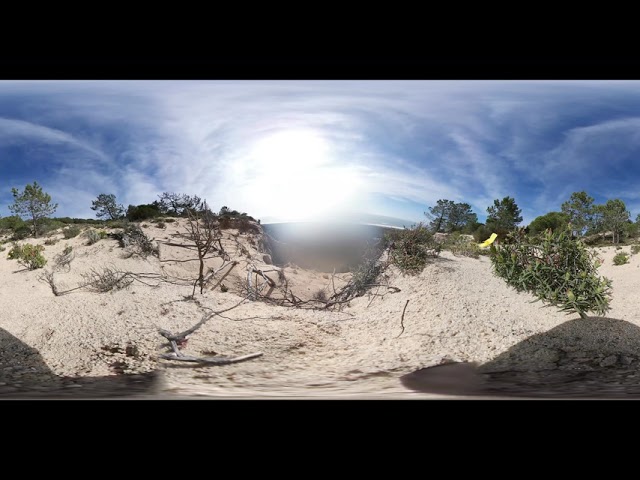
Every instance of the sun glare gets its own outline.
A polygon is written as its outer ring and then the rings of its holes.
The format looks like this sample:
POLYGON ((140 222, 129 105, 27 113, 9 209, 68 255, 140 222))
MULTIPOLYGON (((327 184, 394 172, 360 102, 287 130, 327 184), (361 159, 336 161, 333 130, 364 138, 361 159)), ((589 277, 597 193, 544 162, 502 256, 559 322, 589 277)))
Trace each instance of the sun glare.
POLYGON ((260 195, 260 203, 269 202, 269 207, 280 216, 293 220, 300 219, 316 219, 349 202, 354 196, 358 186, 357 176, 351 169, 341 163, 333 156, 330 143, 324 139, 321 133, 311 130, 285 130, 259 139, 252 148, 250 155, 254 178, 252 182, 263 187, 253 190, 253 195, 260 195), (266 187, 268 194, 263 194, 266 187))

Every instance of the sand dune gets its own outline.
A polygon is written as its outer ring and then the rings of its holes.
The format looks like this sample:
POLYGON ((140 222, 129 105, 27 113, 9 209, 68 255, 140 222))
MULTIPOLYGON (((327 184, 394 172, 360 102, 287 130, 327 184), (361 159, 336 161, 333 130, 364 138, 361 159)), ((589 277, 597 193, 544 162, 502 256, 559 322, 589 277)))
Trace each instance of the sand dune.
MULTIPOLYGON (((437 398, 439 394, 417 391, 400 379, 413 372, 448 361, 492 365, 530 338, 553 330, 568 322, 580 322, 579 315, 565 315, 536 301, 529 294, 516 292, 492 274, 489 258, 456 257, 445 251, 418 276, 404 276, 392 267, 387 272, 389 284, 400 289, 397 293, 378 291, 382 296, 356 298, 340 312, 301 310, 250 301, 210 321, 190 337, 183 351, 192 355, 242 355, 260 351, 264 356, 243 363, 216 367, 194 367, 159 359, 157 354, 169 351, 157 328, 178 332, 195 324, 202 316, 202 307, 219 310, 239 302, 237 282, 245 279, 248 264, 270 267, 249 237, 228 229, 224 247, 238 263, 223 282, 231 288, 225 294, 217 287, 195 295, 201 306, 184 298, 191 294, 191 286, 162 283, 155 287, 134 282, 129 288, 104 294, 80 290, 56 297, 47 284, 37 280, 42 270, 26 271, 2 252, 0 269, 0 395, 26 395, 49 388, 66 388, 78 392, 92 388, 81 379, 110 379, 158 372, 153 388, 141 393, 155 398, 177 396, 251 398, 437 398), (400 316, 408 299, 401 336, 400 316)), ((133 271, 193 278, 197 262, 166 263, 170 259, 185 260, 185 251, 176 247, 160 246, 160 258, 125 258, 116 240, 108 238, 88 247, 83 236, 65 240, 58 233, 59 243, 46 247, 45 256, 50 260, 69 243, 77 254, 69 272, 56 274, 59 290, 74 288, 91 268, 110 266, 133 271)), ((599 272, 613 280, 613 300, 607 318, 639 327, 640 255, 632 255, 630 265, 613 266, 614 247, 598 248, 605 262, 599 272)), ((326 274, 288 266, 284 273, 301 297, 309 298, 319 288, 332 288, 326 274)), ((150 223, 144 231, 157 240, 170 242, 185 226, 179 221, 161 229, 150 223)), ((549 345, 534 344, 524 355, 536 365, 549 360, 549 345)), ((617 357, 640 358, 640 342, 627 342, 624 352, 607 352, 617 357)), ((438 392, 448 398, 457 393, 438 392)), ((43 238, 29 241, 43 244, 43 238)), ((217 269, 217 259, 209 265, 217 269)))

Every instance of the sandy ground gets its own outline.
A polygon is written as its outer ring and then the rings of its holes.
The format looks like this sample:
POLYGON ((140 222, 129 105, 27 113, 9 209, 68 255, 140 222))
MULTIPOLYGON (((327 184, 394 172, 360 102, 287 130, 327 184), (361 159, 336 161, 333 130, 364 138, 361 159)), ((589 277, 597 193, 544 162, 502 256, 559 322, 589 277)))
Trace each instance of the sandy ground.
MULTIPOLYGON (((235 365, 199 367, 156 358, 169 349, 156 329, 161 328, 176 332, 193 326, 202 316, 202 306, 220 310, 240 301, 232 286, 246 277, 246 266, 253 264, 265 270, 271 268, 246 235, 233 236, 234 231, 226 231, 225 248, 238 263, 222 283, 233 288, 223 294, 217 281, 214 289, 195 294, 201 306, 185 298, 192 293, 187 283, 152 286, 136 283, 125 289, 104 294, 80 290, 56 297, 47 284, 38 280, 43 270, 28 271, 6 256, 9 246, 0 259, 0 396, 22 395, 24 391, 47 393, 53 387, 74 396, 100 383, 106 386, 118 385, 122 393, 160 398, 458 398, 456 390, 427 393, 402 380, 414 372, 449 361, 474 362, 489 372, 513 371, 513 359, 519 357, 518 365, 531 364, 529 370, 541 370, 540 364, 560 372, 565 352, 587 351, 599 358, 574 357, 583 362, 625 363, 640 364, 640 334, 639 323, 640 255, 633 255, 628 265, 613 266, 614 247, 597 248, 605 262, 599 273, 613 280, 613 300, 607 318, 585 323, 576 315, 566 315, 536 302, 530 294, 516 292, 492 274, 489 258, 456 257, 445 251, 417 276, 404 276, 392 268, 387 271, 389 284, 400 289, 398 293, 378 291, 381 296, 364 295, 339 312, 301 310, 250 301, 210 321, 190 337, 182 352, 195 356, 214 355, 237 356, 261 351, 264 356, 235 365), (130 379, 143 379, 138 390, 130 379), (401 315, 406 304, 403 332, 401 326, 401 315)), ((88 247, 83 236, 65 240, 60 233, 58 244, 46 246, 45 257, 52 260, 68 243, 76 253, 69 272, 55 273, 59 291, 75 287, 89 269, 111 266, 134 272, 193 277, 197 262, 166 262, 189 258, 183 248, 160 246, 160 258, 127 258, 115 239, 106 239, 88 247)), ((320 288, 331 289, 328 275, 289 266, 284 274, 301 298, 308 298, 320 288)), ((148 223, 145 232, 156 240, 174 242, 183 226, 174 222, 163 229, 148 223)), ((43 244, 44 238, 29 242, 43 244)))

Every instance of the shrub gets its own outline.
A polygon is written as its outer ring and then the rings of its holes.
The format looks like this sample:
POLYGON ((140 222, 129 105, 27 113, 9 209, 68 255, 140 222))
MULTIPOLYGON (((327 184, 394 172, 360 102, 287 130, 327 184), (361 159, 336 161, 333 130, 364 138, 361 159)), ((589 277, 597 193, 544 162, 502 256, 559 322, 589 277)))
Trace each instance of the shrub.
POLYGON ((8 259, 15 259, 22 265, 26 267, 30 270, 33 270, 44 267, 47 261, 42 254, 45 248, 41 245, 33 245, 29 244, 19 245, 15 244, 9 252, 8 259))
POLYGON ((11 230, 15 231, 17 228, 27 225, 21 217, 16 215, 6 217, 0 218, 0 229, 5 230, 11 230))
POLYGON ((80 227, 73 225, 73 226, 65 228, 63 231, 64 238, 67 239, 73 238, 79 235, 82 231, 80 227))
POLYGON ((390 251, 389 256, 391 263, 397 266, 405 273, 414 274, 420 273, 424 268, 429 258, 434 258, 438 256, 442 247, 434 239, 430 231, 421 223, 411 228, 393 233, 390 237, 390 251))
POLYGON ((54 259, 54 270, 60 270, 64 268, 70 271, 70 264, 74 257, 73 250, 70 245, 66 245, 62 253, 57 255, 54 259))
POLYGON ((100 240, 101 238, 100 234, 95 230, 91 229, 86 232, 86 236, 88 240, 88 245, 90 245, 94 244, 100 240))
POLYGON ((114 268, 108 267, 104 267, 101 271, 93 269, 88 273, 82 275, 85 281, 85 286, 86 286, 95 291, 102 293, 127 288, 133 281, 129 272, 122 272, 114 268))
POLYGON ((12 237, 13 240, 22 240, 26 238, 32 234, 32 229, 26 224, 25 224, 16 228, 12 237))
POLYGON ((631 248, 631 254, 634 255, 639 253, 640 251, 640 245, 632 245, 631 248))
POLYGON ((174 223, 176 220, 172 218, 167 218, 163 220, 165 221, 163 222, 168 223, 174 223))
POLYGON ((629 258, 627 254, 623 252, 616 254, 613 259, 613 263, 617 266, 622 265, 628 263, 629 258))
POLYGON ((609 309, 611 281, 603 277, 597 277, 597 269, 600 263, 595 261, 596 252, 589 252, 581 239, 573 240, 569 227, 555 232, 546 231, 538 243, 530 243, 530 239, 526 237, 522 229, 508 234, 504 243, 491 245, 491 259, 495 274, 503 279, 518 291, 529 291, 543 301, 556 306, 562 311, 578 313, 582 318, 586 318, 586 311, 592 311, 603 316, 609 309))
POLYGON ((134 224, 128 224, 121 233, 115 235, 119 240, 121 247, 125 248, 132 247, 135 253, 144 257, 151 255, 159 256, 158 247, 153 244, 152 240, 147 237, 140 227, 134 224))
POLYGON ((158 222, 157 222, 156 226, 159 228, 164 229, 166 228, 166 224, 164 222, 160 221, 158 222))
POLYGON ((449 248, 452 253, 457 256, 465 256, 475 258, 479 258, 480 253, 482 249, 479 248, 478 244, 465 238, 459 235, 453 238, 452 242, 449 238, 445 246, 449 248))
POLYGON ((98 233, 100 239, 106 239, 108 235, 106 231, 104 230, 99 230, 98 233))
POLYGON ((323 302, 327 302, 327 297, 326 293, 324 289, 319 289, 314 293, 312 298, 315 300, 323 302))
POLYGON ((58 239, 51 238, 47 238, 49 239, 45 240, 44 245, 55 245, 58 241, 58 239))
POLYGON ((219 217, 219 229, 224 230, 232 228, 232 219, 227 216, 223 217, 219 217))

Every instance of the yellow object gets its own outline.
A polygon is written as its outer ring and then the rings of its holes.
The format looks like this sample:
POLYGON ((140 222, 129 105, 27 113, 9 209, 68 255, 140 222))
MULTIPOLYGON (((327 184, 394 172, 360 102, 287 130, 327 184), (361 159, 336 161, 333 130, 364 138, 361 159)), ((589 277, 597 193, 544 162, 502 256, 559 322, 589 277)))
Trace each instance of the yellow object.
POLYGON ((492 233, 489 239, 485 240, 483 243, 479 244, 480 249, 481 248, 485 248, 492 244, 495 240, 497 238, 497 234, 496 233, 492 233))

